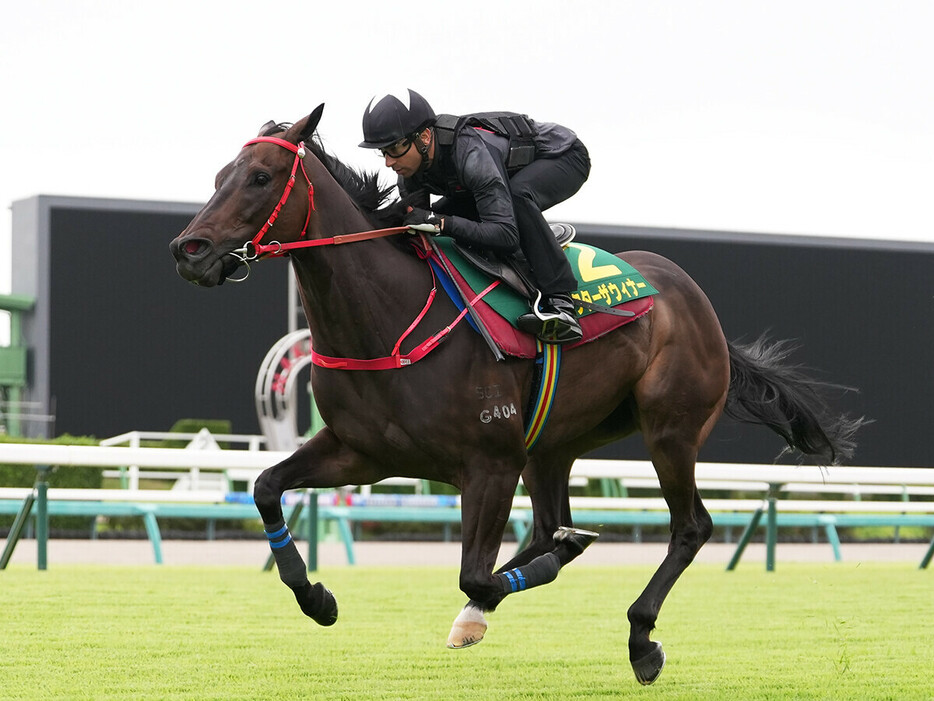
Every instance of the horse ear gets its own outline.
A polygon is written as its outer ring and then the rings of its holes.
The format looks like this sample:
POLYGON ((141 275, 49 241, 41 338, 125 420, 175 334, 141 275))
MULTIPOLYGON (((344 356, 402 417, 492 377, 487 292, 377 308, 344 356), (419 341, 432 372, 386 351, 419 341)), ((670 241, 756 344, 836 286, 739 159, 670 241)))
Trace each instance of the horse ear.
POLYGON ((304 125, 300 122, 297 126, 301 127, 300 141, 306 141, 310 140, 316 129, 323 113, 324 103, 322 103, 313 110, 304 121, 304 125))
POLYGON ((270 120, 263 125, 257 135, 258 136, 265 136, 271 128, 275 127, 277 123, 273 120, 270 120))

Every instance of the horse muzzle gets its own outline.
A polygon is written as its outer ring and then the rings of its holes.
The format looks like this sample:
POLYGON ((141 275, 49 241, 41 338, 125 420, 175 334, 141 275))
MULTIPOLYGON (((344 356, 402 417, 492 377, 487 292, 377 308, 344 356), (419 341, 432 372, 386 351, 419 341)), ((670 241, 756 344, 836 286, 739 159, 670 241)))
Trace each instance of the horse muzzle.
POLYGON ((213 242, 205 238, 194 236, 177 237, 169 244, 170 251, 176 261, 176 270, 183 279, 200 286, 211 287, 222 284, 237 268, 241 263, 240 258, 225 255, 217 250, 213 242))

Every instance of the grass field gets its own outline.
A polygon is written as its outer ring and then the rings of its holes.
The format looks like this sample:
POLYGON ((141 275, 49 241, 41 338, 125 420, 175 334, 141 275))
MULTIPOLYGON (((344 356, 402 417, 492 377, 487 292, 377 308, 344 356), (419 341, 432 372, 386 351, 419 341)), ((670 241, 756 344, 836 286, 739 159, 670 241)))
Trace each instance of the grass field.
POLYGON ((569 567, 554 584, 511 597, 489 618, 490 630, 481 645, 455 652, 443 647, 451 622, 463 603, 455 568, 335 568, 319 573, 341 603, 340 620, 333 628, 321 629, 301 615, 290 594, 275 575, 253 568, 59 566, 43 573, 22 565, 0 572, 0 699, 513 699, 934 699, 934 572, 916 570, 913 565, 840 564, 784 564, 772 574, 750 566, 728 574, 719 566, 694 564, 675 587, 662 612, 655 638, 664 641, 669 663, 655 686, 643 688, 634 680, 628 663, 626 609, 652 573, 647 567, 569 567))

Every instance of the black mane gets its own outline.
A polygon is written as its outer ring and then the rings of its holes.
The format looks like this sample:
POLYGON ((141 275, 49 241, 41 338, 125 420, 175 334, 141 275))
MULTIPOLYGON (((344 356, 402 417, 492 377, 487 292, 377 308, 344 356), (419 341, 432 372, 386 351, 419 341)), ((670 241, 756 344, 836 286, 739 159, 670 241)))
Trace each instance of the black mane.
MULTIPOLYGON (((381 227, 396 226, 401 224, 404 206, 400 201, 392 198, 395 185, 384 186, 380 184, 378 174, 351 167, 341 161, 335 156, 327 152, 316 133, 311 142, 304 144, 324 166, 373 224, 381 227)), ((284 132, 292 125, 288 123, 273 124, 262 133, 264 137, 284 132)))

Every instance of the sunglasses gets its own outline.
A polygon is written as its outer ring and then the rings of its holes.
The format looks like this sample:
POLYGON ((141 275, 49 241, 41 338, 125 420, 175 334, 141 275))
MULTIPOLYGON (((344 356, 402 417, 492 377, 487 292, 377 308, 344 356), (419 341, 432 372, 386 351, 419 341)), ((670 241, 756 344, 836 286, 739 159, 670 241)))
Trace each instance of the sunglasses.
POLYGON ((378 154, 384 158, 389 157, 395 159, 400 158, 408 152, 414 141, 414 137, 405 137, 384 148, 378 149, 378 154))

